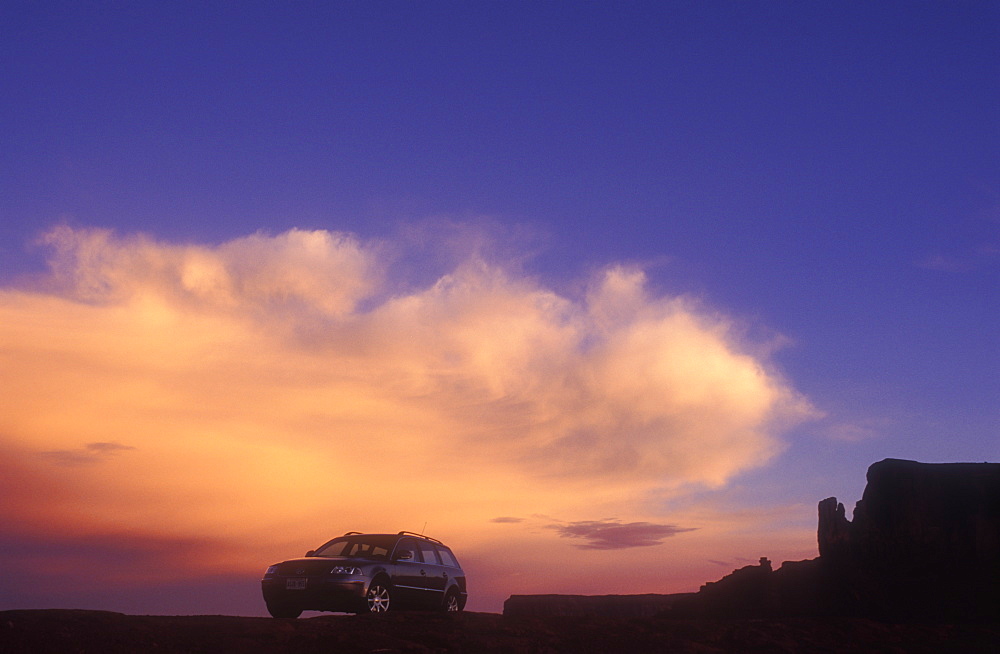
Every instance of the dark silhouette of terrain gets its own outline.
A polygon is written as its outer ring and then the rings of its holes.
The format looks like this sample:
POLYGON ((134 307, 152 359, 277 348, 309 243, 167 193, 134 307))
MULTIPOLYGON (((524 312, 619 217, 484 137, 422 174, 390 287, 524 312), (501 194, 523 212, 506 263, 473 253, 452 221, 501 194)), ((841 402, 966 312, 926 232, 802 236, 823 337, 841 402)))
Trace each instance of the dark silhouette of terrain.
POLYGON ((678 602, 675 608, 680 614, 753 617, 770 616, 857 616, 890 620, 1000 620, 1000 464, 984 463, 929 464, 888 458, 869 467, 863 498, 857 503, 852 522, 846 519, 844 506, 832 497, 820 501, 818 509, 818 559, 785 563, 774 573, 764 558, 760 566, 746 566, 717 582, 704 585, 697 595, 678 602))
POLYGON ((641 654, 852 654, 863 652, 994 654, 1000 638, 1000 624, 901 624, 854 618, 802 618, 747 620, 721 619, 679 619, 668 617, 514 617, 497 614, 400 612, 377 615, 327 615, 295 620, 223 616, 140 616, 96 611, 38 610, 0 612, 0 654, 63 654, 78 653, 125 654, 163 652, 193 654, 327 654, 331 653, 428 654, 457 653, 480 654, 608 654, 622 652, 641 654))
POLYGON ((830 601, 839 612, 889 618, 1000 619, 1000 464, 970 463, 929 464, 889 459, 870 466, 863 498, 856 505, 853 521, 847 521, 843 506, 832 497, 820 502, 818 537, 820 557, 831 593, 830 601))
POLYGON ((684 596, 513 596, 505 602, 504 615, 583 615, 650 614, 658 606, 674 617, 727 618, 768 618, 850 616, 883 620, 1000 621, 1000 463, 927 464, 888 458, 869 467, 863 498, 857 503, 853 522, 846 519, 844 506, 832 497, 819 502, 818 542, 820 555, 817 559, 784 563, 775 571, 767 559, 734 571, 719 581, 706 583, 697 593, 684 596))
POLYGON ((271 652, 363 652, 588 653, 609 652, 748 653, 949 652, 994 654, 1000 641, 1000 464, 930 464, 888 459, 870 466, 867 486, 850 522, 835 497, 819 502, 818 559, 784 563, 775 571, 766 557, 688 594, 614 596, 514 595, 505 602, 504 614, 403 612, 378 615, 322 616, 297 620, 219 616, 135 616, 100 611, 36 610, 0 612, 0 654, 31 652, 271 652))
POLYGON ((553 617, 594 616, 617 617, 648 617, 666 614, 674 607, 681 598, 688 597, 694 593, 671 594, 604 595, 600 596, 568 595, 551 594, 547 595, 513 595, 504 602, 503 615, 512 617, 537 616, 553 617))

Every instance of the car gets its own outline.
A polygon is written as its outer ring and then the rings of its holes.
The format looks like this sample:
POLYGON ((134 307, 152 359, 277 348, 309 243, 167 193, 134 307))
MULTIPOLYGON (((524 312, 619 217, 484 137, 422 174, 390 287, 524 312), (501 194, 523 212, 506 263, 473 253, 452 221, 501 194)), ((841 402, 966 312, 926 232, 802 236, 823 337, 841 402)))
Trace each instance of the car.
POLYGON ((468 598, 465 574, 451 549, 436 539, 412 532, 401 531, 394 534, 366 534, 359 532, 348 532, 305 554, 304 558, 294 558, 269 566, 261 580, 263 597, 270 615, 276 618, 296 618, 305 610, 358 613, 408 609, 463 611, 468 598))

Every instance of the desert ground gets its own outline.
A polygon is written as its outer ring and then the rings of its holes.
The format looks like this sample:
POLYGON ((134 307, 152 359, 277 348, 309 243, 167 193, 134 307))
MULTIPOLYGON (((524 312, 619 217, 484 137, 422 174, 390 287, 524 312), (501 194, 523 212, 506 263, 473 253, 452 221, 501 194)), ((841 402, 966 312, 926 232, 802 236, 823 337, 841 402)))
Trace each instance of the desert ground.
POLYGON ((515 617, 484 613, 447 614, 406 612, 377 615, 321 615, 295 620, 225 616, 147 616, 84 610, 18 610, 0 612, 0 651, 4 653, 131 653, 135 652, 348 653, 552 653, 643 652, 699 654, 724 653, 843 653, 866 652, 994 654, 1000 639, 1000 624, 902 624, 850 618, 747 619, 680 619, 665 617, 621 618, 570 617, 515 617))

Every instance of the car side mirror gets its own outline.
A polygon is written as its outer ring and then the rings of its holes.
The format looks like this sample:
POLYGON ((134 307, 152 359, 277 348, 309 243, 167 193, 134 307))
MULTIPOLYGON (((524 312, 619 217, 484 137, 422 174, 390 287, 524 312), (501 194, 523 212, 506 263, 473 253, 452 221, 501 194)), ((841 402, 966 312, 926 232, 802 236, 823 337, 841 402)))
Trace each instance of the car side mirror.
POLYGON ((413 555, 412 551, 406 550, 401 550, 396 558, 398 560, 413 560, 413 555))
POLYGON ((315 550, 310 550, 306 552, 305 556, 307 557, 311 557, 315 556, 315 550))

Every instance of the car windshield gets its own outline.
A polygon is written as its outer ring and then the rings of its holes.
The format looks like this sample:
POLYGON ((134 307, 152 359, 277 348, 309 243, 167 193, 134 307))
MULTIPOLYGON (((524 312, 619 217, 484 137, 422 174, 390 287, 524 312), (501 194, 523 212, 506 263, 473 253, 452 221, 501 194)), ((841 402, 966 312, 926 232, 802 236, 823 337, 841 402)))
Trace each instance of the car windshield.
POLYGON ((323 546, 315 552, 314 556, 329 557, 342 556, 383 560, 387 559, 396 540, 396 536, 380 535, 359 535, 341 537, 333 540, 323 546))

